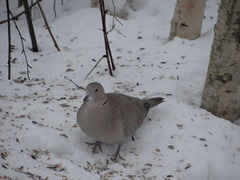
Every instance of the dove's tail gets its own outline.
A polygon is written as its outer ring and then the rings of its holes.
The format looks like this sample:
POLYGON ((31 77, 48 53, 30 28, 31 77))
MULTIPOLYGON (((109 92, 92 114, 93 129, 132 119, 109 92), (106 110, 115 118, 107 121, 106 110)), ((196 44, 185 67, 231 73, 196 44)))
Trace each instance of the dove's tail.
POLYGON ((143 105, 146 110, 147 113, 151 107, 152 108, 163 102, 164 102, 164 98, 158 97, 154 98, 146 99, 145 98, 144 103, 143 105))
POLYGON ((164 98, 158 97, 154 98, 152 98, 144 100, 145 102, 143 105, 146 110, 146 112, 145 116, 146 116, 150 108, 152 108, 163 102, 164 102, 164 98))
POLYGON ((150 108, 154 107, 163 102, 164 102, 164 98, 160 97, 155 97, 157 98, 153 98, 147 99, 147 101, 150 105, 150 108))

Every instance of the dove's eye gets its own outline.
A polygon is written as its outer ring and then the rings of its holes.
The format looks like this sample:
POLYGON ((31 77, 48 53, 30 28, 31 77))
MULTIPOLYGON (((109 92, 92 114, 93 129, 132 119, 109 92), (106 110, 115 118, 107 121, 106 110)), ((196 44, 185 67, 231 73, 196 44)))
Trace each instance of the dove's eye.
POLYGON ((98 92, 98 89, 95 89, 95 92, 98 92))

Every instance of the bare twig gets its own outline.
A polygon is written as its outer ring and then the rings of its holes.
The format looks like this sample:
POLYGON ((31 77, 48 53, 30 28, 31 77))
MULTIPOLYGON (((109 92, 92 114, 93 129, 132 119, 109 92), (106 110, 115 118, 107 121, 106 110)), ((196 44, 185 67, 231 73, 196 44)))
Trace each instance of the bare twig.
POLYGON ((112 71, 113 70, 115 70, 115 66, 113 60, 111 51, 108 39, 106 25, 106 15, 107 11, 105 9, 104 0, 99 0, 100 6, 101 16, 102 22, 103 32, 105 47, 106 57, 108 65, 109 72, 111 76, 113 76, 112 71))
POLYGON ((56 8, 56 0, 54 0, 53 7, 53 12, 54 10, 55 19, 57 17, 56 8))
MULTIPOLYGON (((27 67, 27 76, 30 81, 30 74, 29 76, 30 73, 29 68, 33 68, 29 65, 28 61, 24 46, 24 42, 22 42, 26 40, 22 37, 22 36, 20 31, 17 25, 15 20, 13 20, 15 26, 17 30, 20 37, 22 48, 22 52, 24 55, 27 67)), ((10 14, 12 17, 13 19, 13 15, 11 11, 10 10, 10 14)))
POLYGON ((119 24, 123 26, 123 25, 119 19, 115 16, 115 15, 114 13, 114 18, 119 24))
POLYGON ((108 11, 112 16, 113 17, 112 22, 113 29, 112 27, 113 30, 115 26, 115 19, 120 25, 124 26, 123 25, 120 21, 116 16, 116 7, 114 1, 115 0, 112 0, 113 10, 113 14, 109 9, 108 11))
POLYGON ((114 22, 115 18, 115 14, 116 8, 114 2, 114 0, 112 0, 113 9, 113 13, 108 9, 105 11, 111 14, 109 15, 112 15, 112 28, 106 33, 110 33, 115 27, 115 20, 114 22))
POLYGON ((64 76, 64 78, 68 80, 74 84, 78 89, 87 90, 83 87, 79 86, 74 82, 70 79, 68 77, 64 76))
POLYGON ((51 37, 57 50, 60 51, 60 49, 51 31, 48 23, 42 8, 40 4, 40 2, 41 1, 37 0, 37 3, 39 8, 44 20, 47 30, 48 30, 51 37))
POLYGON ((120 34, 126 38, 128 37, 119 31, 120 30, 114 29, 116 31, 120 34))
MULTIPOLYGON (((112 26, 110 30, 108 30, 107 34, 108 34, 114 30, 116 31, 123 36, 126 37, 126 35, 125 35, 118 30, 114 28, 116 27, 115 23, 115 19, 120 25, 124 26, 123 25, 120 20, 116 17, 115 13, 116 9, 116 7, 114 3, 114 0, 112 0, 113 8, 113 13, 108 9, 106 9, 106 13, 109 13, 112 17, 112 26)), ((99 30, 104 31, 102 29, 99 30)))
POLYGON ((7 15, 8 23, 8 78, 10 81, 11 77, 11 33, 10 18, 10 13, 9 2, 10 1, 6 0, 7 15))
MULTIPOLYGON (((108 68, 110 75, 110 76, 114 76, 113 75, 112 71, 116 68, 114 64, 111 50, 108 38, 108 33, 115 29, 115 20, 117 20, 122 26, 122 23, 116 18, 115 13, 116 8, 113 0, 112 1, 113 6, 114 8, 113 13, 112 15, 111 11, 105 9, 104 0, 99 0, 100 12, 101 12, 102 28, 103 35, 104 39, 105 49, 105 55, 102 56, 102 57, 96 64, 88 74, 85 78, 86 79, 90 74, 97 66, 103 58, 106 58, 107 60, 108 68), (106 23, 106 15, 109 11, 110 12, 113 18, 112 21, 112 28, 108 31, 107 32, 106 23)), ((121 34, 123 34, 119 32, 120 31, 117 31, 121 34)))
POLYGON ((106 58, 106 55, 103 55, 98 61, 95 65, 87 75, 85 78, 85 81, 91 73, 97 66, 101 61, 103 58, 106 58))
POLYGON ((112 0, 113 10, 113 14, 108 8, 107 11, 112 17, 112 28, 106 33, 109 33, 114 30, 117 31, 117 32, 125 37, 127 37, 119 31, 115 29, 116 24, 115 26, 115 19, 120 25, 124 26, 123 25, 120 20, 116 17, 116 7, 114 1, 115 0, 112 0))
POLYGON ((107 31, 107 35, 108 34, 114 30, 115 28, 115 24, 113 24, 111 29, 107 31))

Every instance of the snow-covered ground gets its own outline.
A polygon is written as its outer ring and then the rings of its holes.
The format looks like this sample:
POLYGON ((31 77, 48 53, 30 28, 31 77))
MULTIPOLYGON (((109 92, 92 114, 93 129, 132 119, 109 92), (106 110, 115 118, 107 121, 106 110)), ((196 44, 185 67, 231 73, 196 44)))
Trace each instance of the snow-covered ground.
MULTIPOLYGON (((109 76, 106 63, 103 59, 85 81, 85 77, 104 53, 104 47, 99 10, 89 8, 90 2, 82 0, 64 1, 64 5, 57 4, 57 19, 52 10, 53 1, 43 1, 43 7, 48 18, 51 29, 61 49, 59 53, 55 48, 41 18, 36 10, 34 24, 40 52, 34 53, 30 51, 31 45, 24 15, 17 22, 23 37, 26 39, 25 46, 29 63, 32 67, 30 74, 31 80, 26 80, 26 66, 19 38, 12 22, 12 42, 15 47, 12 53, 12 81, 7 80, 7 24, 0 25, 0 52, 1 56, 0 67, 0 165, 0 179, 22 180, 33 179, 67 180, 88 179, 116 179, 199 180, 240 180, 240 127, 213 115, 200 107, 201 99, 212 43, 214 25, 216 21, 219 0, 208 0, 205 15, 201 37, 193 41, 177 38, 170 42, 167 41, 170 29, 170 22, 173 15, 175 1, 163 0, 138 0, 136 6, 137 12, 131 11, 128 18, 121 21, 122 26, 115 21, 117 31, 113 31, 109 34, 109 38, 116 68, 113 78, 109 76), (102 145, 103 153, 92 154, 91 149, 84 141, 94 141, 84 134, 76 124, 76 113, 82 102, 85 92, 66 79, 65 76, 71 79, 80 86, 86 86, 89 82, 96 81, 101 82, 107 92, 118 92, 141 98, 159 96, 165 97, 166 101, 150 111, 144 123, 134 136, 135 141, 129 139, 122 148, 121 155, 126 159, 114 163, 111 159, 116 150, 117 145, 102 145)), ((0 1, 0 17, 2 21, 6 18, 5 7, 5 1, 0 1)), ((23 10, 15 8, 18 3, 11 1, 12 10, 15 15, 23 10)), ((108 16, 108 30, 112 25, 112 18, 108 16)))

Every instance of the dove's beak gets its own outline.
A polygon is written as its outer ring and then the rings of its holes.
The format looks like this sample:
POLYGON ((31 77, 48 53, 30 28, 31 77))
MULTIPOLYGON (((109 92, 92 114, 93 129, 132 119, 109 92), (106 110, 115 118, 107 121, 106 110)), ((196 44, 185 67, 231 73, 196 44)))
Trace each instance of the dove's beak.
POLYGON ((83 100, 83 102, 87 101, 89 96, 91 95, 86 95, 83 100))

